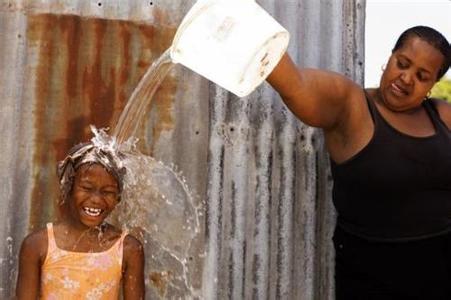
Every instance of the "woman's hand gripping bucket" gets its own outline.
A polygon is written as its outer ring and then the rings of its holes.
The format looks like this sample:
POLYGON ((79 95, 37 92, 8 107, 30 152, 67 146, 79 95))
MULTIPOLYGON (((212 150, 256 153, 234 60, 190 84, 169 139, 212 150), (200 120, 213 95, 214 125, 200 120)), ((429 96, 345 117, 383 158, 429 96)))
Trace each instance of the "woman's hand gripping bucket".
POLYGON ((287 48, 289 40, 289 33, 253 0, 198 0, 184 18, 175 35, 170 52, 171 58, 174 63, 179 63, 217 84, 238 96, 243 97, 249 94, 263 82, 277 64, 287 48))

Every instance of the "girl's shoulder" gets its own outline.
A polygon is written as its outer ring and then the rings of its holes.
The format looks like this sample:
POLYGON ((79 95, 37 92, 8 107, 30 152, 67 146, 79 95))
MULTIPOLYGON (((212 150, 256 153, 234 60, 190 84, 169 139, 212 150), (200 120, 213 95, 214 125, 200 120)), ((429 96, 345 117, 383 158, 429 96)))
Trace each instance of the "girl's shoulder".
POLYGON ((124 235, 123 240, 124 254, 127 254, 127 252, 133 252, 142 248, 142 243, 135 237, 126 231, 124 231, 108 223, 107 225, 106 223, 106 231, 108 231, 110 236, 114 239, 114 237, 118 237, 118 238, 123 235, 124 235))
POLYGON ((133 263, 131 264, 144 260, 144 251, 142 243, 136 238, 132 235, 131 234, 127 234, 124 239, 123 250, 123 255, 125 263, 133 263))
POLYGON ((44 259, 47 253, 48 241, 47 229, 46 228, 42 228, 42 229, 37 230, 28 234, 24 239, 22 243, 22 251, 26 251, 24 252, 32 254, 36 255, 39 255, 40 259, 44 259))
POLYGON ((37 246, 45 244, 46 245, 48 241, 47 242, 48 237, 47 232, 47 228, 44 228, 37 230, 30 233, 25 237, 23 243, 30 245, 37 246))
POLYGON ((105 231, 109 233, 109 235, 116 236, 120 236, 125 235, 124 238, 124 247, 135 247, 140 246, 142 245, 140 241, 135 237, 127 231, 125 231, 109 223, 105 223, 105 231))
POLYGON ((131 234, 127 234, 124 239, 124 252, 131 252, 138 251, 142 250, 142 243, 136 238, 132 235, 131 234))
POLYGON ((143 246, 141 242, 133 236, 128 233, 124 240, 123 255, 123 267, 126 272, 140 274, 141 277, 143 271, 145 258, 143 246))

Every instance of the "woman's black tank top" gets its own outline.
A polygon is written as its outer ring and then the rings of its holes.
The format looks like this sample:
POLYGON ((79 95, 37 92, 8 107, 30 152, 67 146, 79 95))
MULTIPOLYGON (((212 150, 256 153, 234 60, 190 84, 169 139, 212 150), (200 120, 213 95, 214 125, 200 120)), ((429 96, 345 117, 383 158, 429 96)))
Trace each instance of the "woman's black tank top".
POLYGON ((451 231, 451 132, 441 119, 432 101, 424 101, 423 106, 432 121, 436 134, 428 137, 415 137, 404 134, 394 128, 381 116, 372 100, 366 96, 367 101, 374 124, 374 134, 368 145, 352 158, 341 164, 330 163, 334 180, 333 193, 333 201, 338 213, 337 226, 350 233, 370 240, 389 241, 404 241, 421 239, 443 234, 451 231))

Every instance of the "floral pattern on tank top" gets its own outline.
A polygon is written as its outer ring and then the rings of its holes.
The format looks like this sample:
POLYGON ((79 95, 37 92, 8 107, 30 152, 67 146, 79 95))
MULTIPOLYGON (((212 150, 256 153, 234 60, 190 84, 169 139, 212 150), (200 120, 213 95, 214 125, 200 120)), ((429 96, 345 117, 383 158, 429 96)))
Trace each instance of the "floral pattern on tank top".
POLYGON ((48 249, 46 258, 42 267, 41 284, 41 299, 52 300, 57 300, 62 299, 67 300, 71 299, 104 300, 118 299, 122 272, 123 240, 127 234, 124 232, 111 248, 103 252, 91 253, 73 252, 64 250, 57 247, 54 236, 53 227, 51 223, 47 224, 48 240, 48 249))

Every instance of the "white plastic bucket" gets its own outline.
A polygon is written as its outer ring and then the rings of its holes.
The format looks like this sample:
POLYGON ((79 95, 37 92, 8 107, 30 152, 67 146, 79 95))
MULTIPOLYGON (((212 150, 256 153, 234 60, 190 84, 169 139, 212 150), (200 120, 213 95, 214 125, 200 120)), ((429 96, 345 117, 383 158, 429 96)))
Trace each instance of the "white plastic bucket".
POLYGON ((246 96, 263 82, 277 64, 287 48, 289 40, 289 33, 253 0, 198 0, 184 18, 175 35, 170 52, 171 58, 174 63, 179 63, 199 74, 240 97, 246 96))

